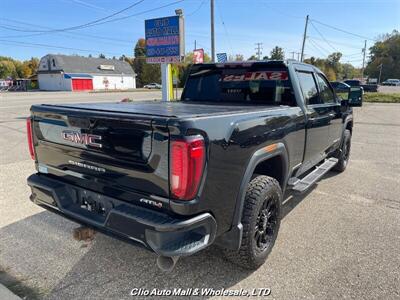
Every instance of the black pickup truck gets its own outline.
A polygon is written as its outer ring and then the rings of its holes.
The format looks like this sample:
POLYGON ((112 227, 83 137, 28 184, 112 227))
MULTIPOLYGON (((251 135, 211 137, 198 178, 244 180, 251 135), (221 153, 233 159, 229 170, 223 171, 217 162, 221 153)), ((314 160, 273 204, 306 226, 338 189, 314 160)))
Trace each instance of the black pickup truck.
POLYGON ((343 171, 348 163, 353 125, 352 106, 361 106, 360 88, 349 89, 349 99, 341 100, 335 93, 323 73, 313 66, 293 61, 268 61, 249 63, 201 64, 191 67, 180 101, 163 103, 159 101, 52 105, 48 104, 31 106, 31 115, 27 120, 28 143, 31 156, 35 163, 37 172, 27 179, 32 191, 30 200, 48 210, 105 233, 145 247, 158 255, 157 264, 162 270, 171 270, 180 256, 190 255, 212 244, 221 246, 229 259, 246 268, 257 268, 264 262, 276 240, 280 224, 282 200, 287 193, 303 193, 331 169, 343 171))

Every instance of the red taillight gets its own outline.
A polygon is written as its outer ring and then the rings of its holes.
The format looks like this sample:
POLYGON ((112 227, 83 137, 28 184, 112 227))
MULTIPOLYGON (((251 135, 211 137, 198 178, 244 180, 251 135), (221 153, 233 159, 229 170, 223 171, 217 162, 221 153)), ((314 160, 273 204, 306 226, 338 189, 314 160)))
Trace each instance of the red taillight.
POLYGON ((172 140, 170 148, 170 190, 173 197, 182 200, 190 200, 195 197, 201 181, 205 160, 205 146, 203 137, 199 136, 195 136, 193 137, 188 137, 182 140, 172 140))
POLYGON ((31 118, 27 118, 26 123, 27 131, 27 135, 29 151, 30 155, 33 160, 35 160, 35 156, 34 149, 33 140, 32 129, 31 118))

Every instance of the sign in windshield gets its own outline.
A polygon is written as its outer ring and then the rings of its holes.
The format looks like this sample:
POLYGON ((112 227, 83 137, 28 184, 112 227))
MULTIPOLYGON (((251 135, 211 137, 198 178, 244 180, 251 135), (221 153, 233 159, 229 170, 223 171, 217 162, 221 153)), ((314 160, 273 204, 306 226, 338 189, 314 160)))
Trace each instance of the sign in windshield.
POLYGON ((202 68, 195 70, 189 75, 182 98, 185 101, 225 102, 236 102, 247 103, 287 105, 294 106, 296 103, 291 84, 287 70, 277 69, 268 69, 236 68, 214 68, 202 68))

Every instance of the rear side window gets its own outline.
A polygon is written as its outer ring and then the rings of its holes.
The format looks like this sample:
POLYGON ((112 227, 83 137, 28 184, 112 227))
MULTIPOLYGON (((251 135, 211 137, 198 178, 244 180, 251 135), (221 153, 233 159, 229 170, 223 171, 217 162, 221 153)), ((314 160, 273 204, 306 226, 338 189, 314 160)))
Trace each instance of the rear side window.
POLYGON ((319 74, 317 74, 317 79, 320 95, 320 96, 322 103, 333 103, 335 102, 335 98, 333 93, 326 80, 326 79, 319 74))
POLYGON ((320 104, 320 99, 319 99, 317 86, 313 75, 312 73, 301 72, 297 72, 297 73, 302 91, 303 95, 306 105, 309 105, 320 104))
POLYGON ((264 65, 256 66, 252 66, 222 67, 206 66, 194 69, 188 77, 182 97, 182 101, 211 102, 226 102, 242 104, 279 105, 297 106, 287 68, 281 67, 269 67, 264 65))

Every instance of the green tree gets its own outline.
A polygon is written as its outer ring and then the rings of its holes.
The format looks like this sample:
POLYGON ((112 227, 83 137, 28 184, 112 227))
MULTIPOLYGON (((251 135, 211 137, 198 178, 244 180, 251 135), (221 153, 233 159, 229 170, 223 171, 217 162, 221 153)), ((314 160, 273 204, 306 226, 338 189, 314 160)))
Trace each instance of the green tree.
POLYGON ((275 46, 272 50, 270 54, 270 59, 275 60, 283 60, 284 58, 284 53, 283 48, 276 46, 275 46))
POLYGON ((143 67, 143 70, 141 76, 141 81, 142 85, 145 85, 153 82, 160 83, 161 81, 161 71, 160 64, 151 64, 145 63, 143 67))
POLYGON ((19 76, 18 75, 14 64, 13 61, 7 60, 0 60, 0 78, 4 78, 11 77, 15 78, 19 76))
POLYGON ((161 69, 159 64, 150 64, 146 63, 146 53, 145 40, 141 37, 136 43, 134 49, 134 55, 135 57, 131 64, 133 66, 134 70, 137 75, 136 80, 137 78, 137 86, 140 87, 152 82, 161 82, 161 69))
POLYGON ((233 60, 238 61, 244 61, 244 55, 242 54, 236 54, 235 57, 235 59, 233 60))
POLYGON ((0 62, 2 62, 1 66, 2 72, 1 70, 0 78, 10 77, 14 78, 26 78, 36 73, 38 68, 39 63, 39 59, 33 57, 29 60, 23 61, 24 62, 7 57, 0 56, 0 62))
POLYGON ((394 30, 391 34, 387 34, 382 37, 380 41, 376 42, 370 49, 369 47, 370 54, 370 58, 368 62, 366 67, 365 72, 369 77, 377 78, 379 77, 380 67, 382 64, 382 72, 381 81, 385 80, 389 78, 400 78, 400 34, 398 31, 394 30))
POLYGON ((342 66, 340 62, 341 56, 342 58, 342 53, 338 52, 335 52, 329 55, 328 55, 326 63, 330 68, 332 68, 335 74, 335 76, 336 78, 336 75, 340 75, 342 72, 342 66))
POLYGON ((253 55, 249 57, 248 60, 249 61, 259 60, 257 59, 259 58, 255 55, 253 55))
POLYGON ((145 57, 146 55, 146 44, 145 39, 141 38, 137 40, 137 42, 134 49, 134 55, 136 58, 139 57, 145 57))

